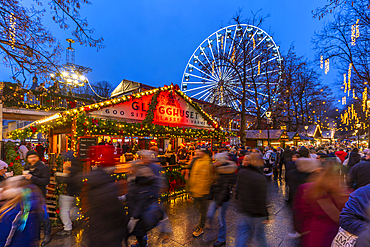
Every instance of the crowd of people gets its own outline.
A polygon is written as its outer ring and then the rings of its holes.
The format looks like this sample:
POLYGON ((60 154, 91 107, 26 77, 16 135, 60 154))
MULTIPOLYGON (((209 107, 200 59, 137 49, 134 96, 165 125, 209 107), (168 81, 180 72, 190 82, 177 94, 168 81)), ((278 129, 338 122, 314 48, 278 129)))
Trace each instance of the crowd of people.
MULTIPOLYGON (((138 158, 130 163, 130 171, 122 189, 112 176, 116 164, 109 159, 100 161, 90 172, 82 172, 82 165, 71 150, 63 155, 65 161, 62 172, 53 174, 66 185, 64 194, 59 196, 60 218, 65 228, 56 234, 63 237, 72 234, 71 210, 75 205, 76 198, 80 197, 86 205, 83 213, 89 220, 87 231, 88 246, 122 246, 130 236, 135 236, 137 241, 133 246, 144 247, 148 244, 147 232, 158 226, 161 233, 166 237, 172 233, 172 228, 163 203, 159 203, 162 193, 168 190, 168 180, 163 173, 163 157, 169 162, 174 162, 181 166, 186 180, 186 189, 189 194, 189 202, 193 202, 199 214, 199 221, 192 234, 195 239, 208 231, 215 223, 214 217, 217 210, 219 227, 217 241, 212 244, 217 247, 226 245, 226 217, 230 203, 234 201, 238 209, 238 214, 235 218, 236 230, 235 246, 239 247, 246 246, 251 239, 255 239, 259 246, 268 246, 265 231, 265 225, 271 223, 272 218, 269 211, 267 192, 268 184, 275 179, 285 181, 288 189, 286 202, 291 208, 294 228, 294 232, 287 233, 288 237, 300 239, 300 246, 370 246, 370 150, 366 149, 360 152, 357 148, 333 147, 298 147, 274 148, 266 146, 263 150, 237 145, 223 147, 213 154, 208 146, 188 147, 183 145, 174 150, 170 148, 163 152, 156 148, 138 151, 138 158)), ((0 162, 0 246, 39 246, 41 225, 43 229, 42 247, 51 242, 51 228, 46 205, 46 187, 49 183, 51 171, 48 166, 43 163, 39 153, 34 150, 28 150, 24 155, 25 164, 23 175, 9 177, 5 175, 7 166, 6 162, 0 162)), ((105 149, 115 153, 113 145, 99 145, 105 149)))

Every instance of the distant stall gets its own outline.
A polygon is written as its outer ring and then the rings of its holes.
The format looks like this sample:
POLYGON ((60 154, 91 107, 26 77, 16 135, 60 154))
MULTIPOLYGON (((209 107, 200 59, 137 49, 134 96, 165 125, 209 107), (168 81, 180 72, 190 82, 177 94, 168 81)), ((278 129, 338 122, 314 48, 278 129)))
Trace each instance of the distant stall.
POLYGON ((270 139, 270 145, 273 147, 280 147, 284 148, 285 147, 287 142, 289 142, 289 138, 286 131, 284 130, 278 129, 280 130, 247 130, 246 133, 246 144, 247 146, 260 148, 264 147, 268 145, 268 139, 270 139))

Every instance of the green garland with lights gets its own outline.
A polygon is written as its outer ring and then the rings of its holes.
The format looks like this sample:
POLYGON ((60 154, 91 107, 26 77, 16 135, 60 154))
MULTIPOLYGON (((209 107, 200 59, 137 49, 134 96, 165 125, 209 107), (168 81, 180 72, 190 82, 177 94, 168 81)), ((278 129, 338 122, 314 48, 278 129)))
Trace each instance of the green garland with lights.
POLYGON ((152 124, 132 123, 122 122, 110 119, 101 119, 90 117, 83 113, 82 113, 77 116, 76 129, 76 134, 75 138, 86 135, 87 134, 93 136, 103 135, 116 136, 143 136, 166 137, 170 138, 173 137, 191 138, 216 139, 225 140, 230 133, 218 130, 197 129, 180 127, 165 126, 152 124))
POLYGON ((160 92, 159 90, 157 91, 156 91, 152 97, 151 103, 150 103, 148 111, 146 112, 146 116, 144 120, 143 119, 142 124, 150 124, 152 123, 154 118, 154 114, 156 107, 158 103, 158 101, 157 99, 160 92))
MULTIPOLYGON (((53 226, 57 226, 61 224, 60 213, 59 199, 60 195, 63 195, 65 188, 66 185, 63 183, 57 178, 55 179, 56 185, 55 183, 54 189, 55 189, 53 194, 55 198, 56 202, 55 213, 55 217, 56 219, 51 222, 52 227, 53 226)), ((56 164, 56 172, 63 172, 63 160, 61 155, 59 155, 55 162, 56 164)))

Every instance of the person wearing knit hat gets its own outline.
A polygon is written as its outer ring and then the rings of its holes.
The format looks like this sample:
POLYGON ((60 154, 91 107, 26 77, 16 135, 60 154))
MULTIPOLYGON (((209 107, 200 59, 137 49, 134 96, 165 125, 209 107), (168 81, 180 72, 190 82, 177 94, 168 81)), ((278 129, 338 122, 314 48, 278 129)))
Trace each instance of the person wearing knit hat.
MULTIPOLYGON (((33 150, 27 151, 26 159, 28 164, 24 168, 25 174, 23 175, 26 179, 30 181, 40 189, 45 199, 46 197, 46 187, 50 181, 50 171, 49 167, 44 164, 40 159, 39 155, 33 150)), ((51 227, 49 217, 46 213, 47 217, 40 215, 39 221, 43 224, 44 232, 44 238, 40 246, 44 246, 51 241, 51 227)))
POLYGON ((0 183, 4 181, 5 179, 5 174, 7 170, 8 164, 3 161, 0 160, 0 183))

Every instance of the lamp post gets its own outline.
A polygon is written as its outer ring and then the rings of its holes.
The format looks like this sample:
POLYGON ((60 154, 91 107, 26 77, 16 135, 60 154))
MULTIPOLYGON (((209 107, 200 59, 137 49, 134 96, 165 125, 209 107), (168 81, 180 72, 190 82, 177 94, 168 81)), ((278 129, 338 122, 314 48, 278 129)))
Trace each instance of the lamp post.
POLYGON ((358 149, 359 147, 359 131, 361 127, 361 125, 362 124, 358 123, 356 125, 357 130, 358 144, 358 149))
POLYGON ((268 129, 268 146, 270 146, 270 136, 269 131, 270 125, 272 121, 271 120, 271 116, 272 112, 271 111, 267 111, 266 114, 268 127, 267 131, 268 129))

